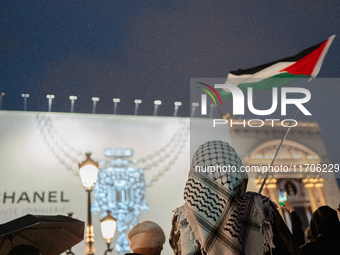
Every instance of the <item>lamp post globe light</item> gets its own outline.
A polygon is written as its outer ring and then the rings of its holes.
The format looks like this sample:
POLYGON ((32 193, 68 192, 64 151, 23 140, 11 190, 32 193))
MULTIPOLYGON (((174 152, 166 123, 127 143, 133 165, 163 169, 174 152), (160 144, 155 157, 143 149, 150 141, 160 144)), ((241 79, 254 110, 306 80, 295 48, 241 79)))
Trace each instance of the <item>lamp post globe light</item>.
POLYGON ((114 250, 110 247, 111 241, 111 240, 114 236, 116 228, 116 219, 112 217, 110 211, 107 211, 107 216, 102 219, 101 220, 101 230, 103 238, 106 240, 107 245, 107 249, 104 254, 105 255, 107 255, 108 252, 112 252, 114 250))
POLYGON ((92 153, 86 153, 86 160, 80 164, 79 165, 79 173, 83 187, 85 188, 88 194, 87 215, 86 239, 86 250, 85 254, 88 255, 93 255, 95 254, 94 245, 94 234, 92 222, 91 207, 91 192, 96 183, 98 171, 98 164, 90 158, 91 154, 92 153))

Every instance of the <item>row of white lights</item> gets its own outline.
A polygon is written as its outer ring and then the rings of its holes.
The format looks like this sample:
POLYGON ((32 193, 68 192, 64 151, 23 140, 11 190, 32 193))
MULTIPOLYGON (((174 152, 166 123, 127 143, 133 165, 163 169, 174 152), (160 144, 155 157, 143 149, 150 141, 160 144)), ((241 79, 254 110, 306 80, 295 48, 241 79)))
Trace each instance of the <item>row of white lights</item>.
MULTIPOLYGON (((51 112, 52 108, 52 101, 55 97, 55 95, 45 95, 48 100, 48 111, 51 112)), ((76 99, 77 101, 77 96, 70 95, 69 98, 71 101, 71 108, 70 112, 74 113, 74 106, 76 99)), ((96 113, 96 105, 99 100, 100 102, 100 97, 92 97, 93 104, 92 113, 96 113)), ((157 114, 158 107, 162 104, 162 100, 155 100, 154 103, 155 106, 154 111, 154 116, 158 115, 157 114)), ((117 112, 118 103, 120 103, 120 98, 113 98, 114 108, 114 114, 118 113, 117 112)), ((142 103, 142 99, 136 99, 134 100, 135 106, 135 110, 134 114, 137 115, 138 111, 138 105, 142 103)), ((174 116, 177 116, 179 106, 183 105, 181 104, 183 103, 177 101, 173 103, 175 104, 174 116)), ((27 99, 29 96, 29 94, 21 94, 24 99, 24 111, 28 110, 27 109, 27 99)), ((1 94, 0 92, 0 99, 6 94, 2 92, 1 94)), ((2 106, 0 103, 0 111, 2 106)))
MULTIPOLYGON (((45 95, 48 100, 48 111, 51 112, 52 108, 52 100, 56 97, 53 95, 45 95)), ((155 100, 154 103, 154 116, 157 116, 158 107, 162 104, 162 100, 155 100)), ((70 112, 72 113, 74 112, 74 108, 75 100, 77 100, 77 96, 70 95, 69 98, 71 101, 71 108, 70 112)), ((113 114, 117 114, 117 110, 118 104, 119 103, 121 102, 120 98, 113 98, 114 108, 114 110, 113 114)), ((100 101, 99 97, 92 97, 93 104, 92 113, 96 113, 96 105, 98 101, 100 101)), ((135 99, 134 101, 135 105, 135 110, 134 115, 137 115, 138 111, 139 104, 141 104, 143 100, 139 99, 135 99)), ((177 101, 173 103, 175 107, 173 116, 177 116, 179 106, 181 106, 182 102, 177 101)), ((197 101, 192 103, 191 117, 194 117, 196 108, 200 105, 197 101)), ((29 94, 21 94, 24 99, 24 111, 28 110, 27 109, 27 99, 29 96, 29 94)), ((1 94, 0 92, 0 111, 2 108, 2 97, 6 94, 2 92, 1 94)), ((212 115, 212 112, 215 105, 211 104, 211 111, 210 115, 212 115)))
MULTIPOLYGON (((117 112, 118 103, 122 102, 121 101, 120 98, 113 98, 114 106, 114 112, 112 113, 116 114, 117 112)), ((138 111, 139 104, 143 103, 141 99, 136 99, 134 100, 135 106, 135 110, 134 115, 137 115, 138 111)), ((162 101, 160 100, 155 100, 154 103, 155 106, 154 111, 154 116, 157 116, 157 112, 158 108, 162 103, 162 101)), ((181 102, 176 101, 175 103, 174 101, 175 108, 174 112, 174 116, 177 116, 179 106, 183 105, 182 104, 181 102)), ((93 109, 92 113, 95 113, 96 107, 96 102, 100 101, 99 97, 92 97, 93 105, 93 109)), ((75 96, 71 96, 69 97, 72 102, 78 98, 75 96)), ((72 109, 71 112, 73 112, 72 109)))

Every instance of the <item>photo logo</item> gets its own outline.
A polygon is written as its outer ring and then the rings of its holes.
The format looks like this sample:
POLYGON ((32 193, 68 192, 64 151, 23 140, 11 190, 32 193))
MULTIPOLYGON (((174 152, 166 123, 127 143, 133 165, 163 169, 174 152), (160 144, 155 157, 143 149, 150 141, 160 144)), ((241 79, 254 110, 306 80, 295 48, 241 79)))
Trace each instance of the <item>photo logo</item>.
POLYGON ((194 110, 199 104, 197 100, 201 100, 201 116, 207 116, 208 102, 210 106, 210 118, 212 118, 212 126, 214 127, 222 125, 252 127, 256 128, 264 126, 271 126, 294 127, 298 125, 298 121, 296 120, 296 116, 299 112, 306 116, 312 116, 311 112, 307 108, 307 104, 311 99, 311 93, 308 89, 296 86, 297 87, 280 86, 283 82, 287 83, 286 80, 280 81, 274 80, 275 84, 272 84, 271 81, 266 83, 266 89, 260 89, 254 85, 256 81, 248 80, 247 86, 240 86, 239 80, 231 80, 230 83, 224 83, 220 84, 220 78, 219 80, 208 82, 212 85, 195 80, 192 84, 196 86, 191 86, 193 95, 191 98, 193 107, 191 114, 194 118, 194 110), (293 118, 285 118, 288 114, 289 108, 296 111, 293 118), (267 101, 272 103, 264 107, 255 105, 261 101, 267 101), (218 111, 221 118, 214 118, 213 108, 218 107, 218 111), (270 93, 254 93, 254 91, 262 91, 267 90, 270 93), (252 115, 257 116, 252 118, 244 118, 252 115), (209 95, 211 99, 206 96, 209 95), (197 86, 198 84, 203 86, 197 86))
MULTIPOLYGON (((284 116, 286 115, 286 111, 287 105, 295 105, 304 115, 308 116, 312 115, 306 108, 303 104, 308 102, 311 98, 311 94, 309 90, 304 88, 296 87, 281 87, 281 100, 280 104, 281 108, 281 115, 284 116), (288 94, 298 94, 304 96, 301 98, 288 98, 288 94)), ((226 84, 215 84, 214 88, 207 84, 200 82, 196 82, 203 85, 210 89, 217 97, 221 105, 223 105, 220 97, 215 88, 228 89, 232 95, 233 107, 233 115, 245 115, 245 98, 244 93, 241 89, 234 85, 226 84)), ((278 96, 278 87, 273 87, 272 90, 272 98, 271 96, 272 104, 269 109, 261 110, 255 108, 253 102, 253 88, 248 86, 247 91, 247 104, 249 111, 255 115, 262 116, 270 115, 275 112, 279 103, 278 96)), ((206 94, 201 94, 201 115, 207 115, 207 94, 212 98, 212 99, 217 107, 217 103, 212 93, 208 90, 200 87, 195 87, 202 90, 207 93, 206 94)))
MULTIPOLYGON (((199 87, 197 87, 197 88, 202 90, 207 93, 207 94, 202 94, 201 97, 201 115, 207 115, 207 95, 208 94, 211 97, 215 104, 216 107, 217 105, 215 98, 209 90, 199 87)), ((207 84, 200 82, 196 82, 198 83, 205 86, 211 90, 217 97, 222 107, 222 102, 220 97, 216 90, 211 86, 207 84)))
MULTIPOLYGON (((310 91, 304 88, 294 87, 281 87, 281 115, 284 116, 286 115, 286 108, 288 104, 292 104, 296 106, 304 115, 313 115, 302 105, 307 102, 311 99, 311 95, 310 91), (295 99, 286 98, 289 93, 301 94, 305 96, 302 98, 293 98, 295 99)), ((233 105, 233 115, 244 115, 244 95, 242 90, 236 86, 228 84, 215 84, 215 88, 228 89, 232 95, 233 105)), ((269 115, 275 112, 277 108, 278 102, 278 88, 273 86, 272 91, 272 105, 269 109, 265 110, 259 110, 254 108, 253 101, 253 88, 248 86, 247 91, 247 103, 249 111, 254 114, 260 116, 269 115)))

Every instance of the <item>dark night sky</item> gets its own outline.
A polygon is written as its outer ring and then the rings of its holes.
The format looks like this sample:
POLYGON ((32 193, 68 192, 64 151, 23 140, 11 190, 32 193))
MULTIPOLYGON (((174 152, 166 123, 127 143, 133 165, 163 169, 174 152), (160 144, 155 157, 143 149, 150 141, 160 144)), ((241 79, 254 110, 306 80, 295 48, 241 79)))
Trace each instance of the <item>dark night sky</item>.
MULTIPOLYGON (((252 1, 174 1, 156 1, 72 0, 48 1, 2 0, 0 4, 0 92, 5 92, 3 110, 23 110, 22 93, 29 93, 28 111, 47 111, 47 94, 54 94, 53 111, 66 112, 70 111, 70 95, 78 96, 75 106, 75 112, 88 113, 92 111, 91 97, 96 96, 100 97, 97 107, 97 113, 111 114, 113 110, 112 98, 117 97, 121 98, 118 114, 133 114, 134 108, 133 100, 139 98, 144 100, 138 111, 143 115, 153 115, 153 101, 158 98, 164 102, 159 109, 159 115, 172 115, 174 101, 181 101, 185 104, 179 110, 179 116, 189 116, 189 78, 226 77, 229 71, 248 68, 293 55, 326 39, 333 34, 340 34, 340 6, 336 0, 320 1, 252 1)), ((338 98, 340 89, 337 85, 321 91, 317 87, 311 98, 318 98, 312 107, 313 118, 307 121, 318 121, 324 133, 325 142, 332 160, 337 161, 340 148, 337 138, 340 134, 339 127, 340 122, 338 98)), ((329 78, 339 78, 340 43, 337 36, 328 53, 318 77, 329 78)))

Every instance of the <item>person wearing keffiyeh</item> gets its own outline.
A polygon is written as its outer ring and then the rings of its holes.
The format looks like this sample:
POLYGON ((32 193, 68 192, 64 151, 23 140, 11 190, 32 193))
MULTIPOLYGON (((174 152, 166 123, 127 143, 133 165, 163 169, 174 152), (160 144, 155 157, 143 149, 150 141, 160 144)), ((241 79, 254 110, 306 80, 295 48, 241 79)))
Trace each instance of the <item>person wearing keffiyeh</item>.
POLYGON ((292 237, 279 231, 280 225, 286 227, 280 217, 274 205, 268 198, 253 192, 246 192, 248 180, 248 176, 239 157, 235 151, 228 143, 220 141, 209 141, 199 147, 193 157, 187 182, 185 186, 184 195, 185 204, 174 211, 170 236, 170 245, 176 255, 215 255, 242 254, 249 255, 272 254, 299 254, 298 248, 293 244, 292 237), (274 240, 274 231, 280 238, 277 249, 274 240), (293 247, 289 247, 291 242, 293 247))

